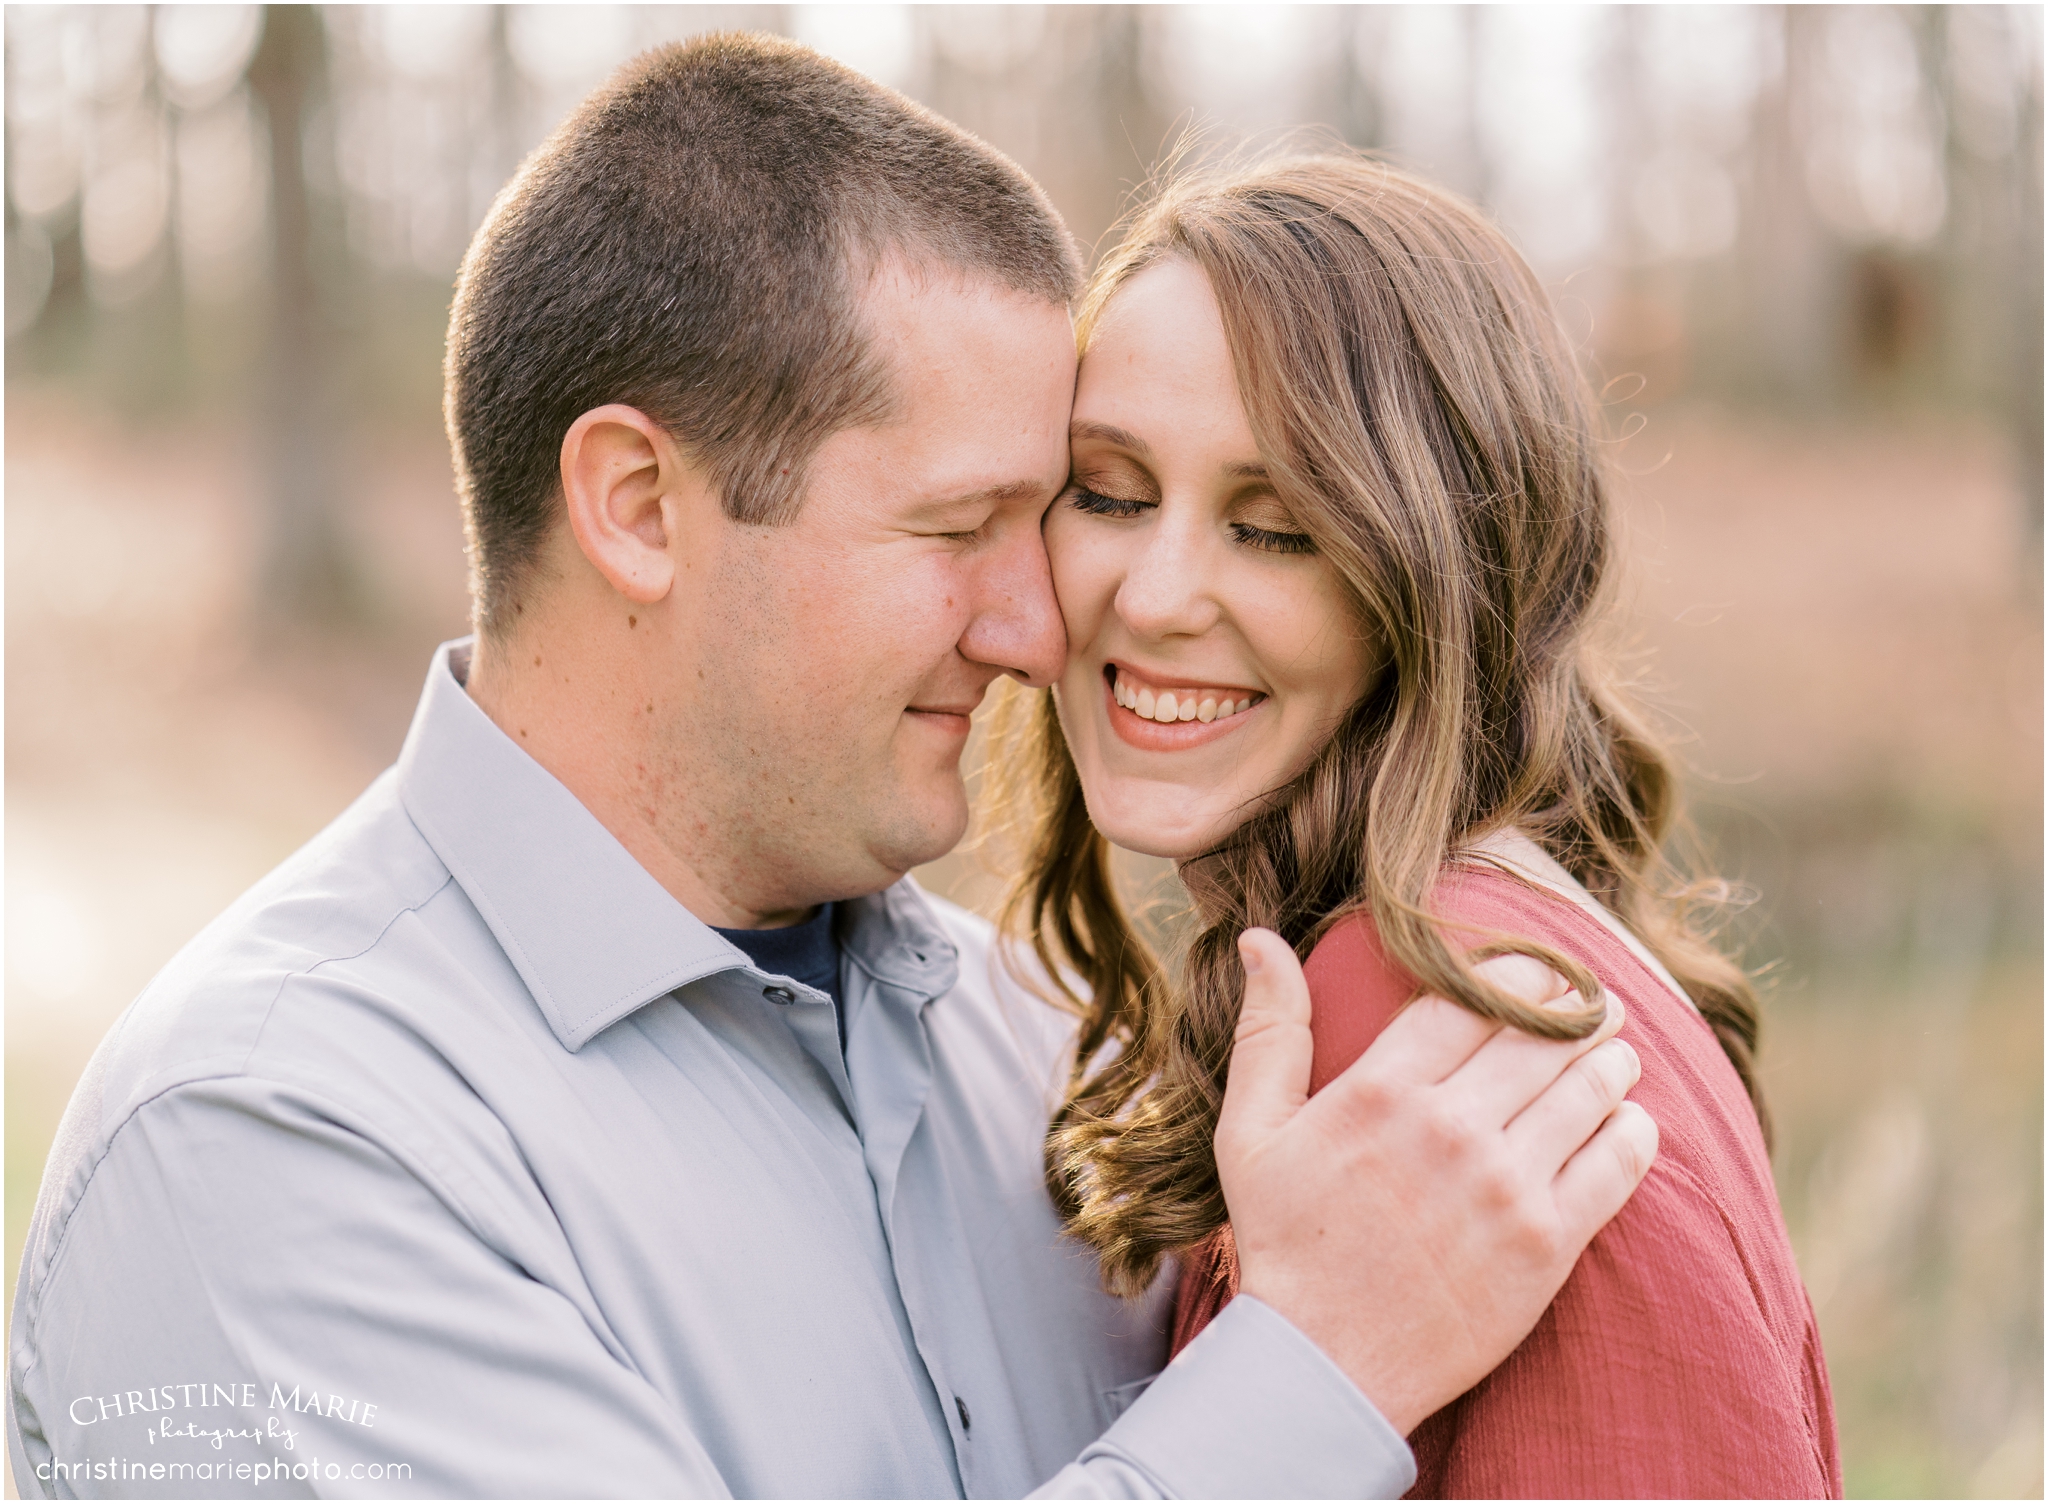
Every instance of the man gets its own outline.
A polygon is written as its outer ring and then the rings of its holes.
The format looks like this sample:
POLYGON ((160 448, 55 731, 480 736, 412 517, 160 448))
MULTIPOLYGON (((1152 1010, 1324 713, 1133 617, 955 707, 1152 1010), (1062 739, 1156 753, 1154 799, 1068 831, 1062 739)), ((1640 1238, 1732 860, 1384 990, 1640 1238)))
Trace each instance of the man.
POLYGON ((1065 652, 1037 527, 1065 475, 1076 257, 1057 216, 1013 166, 914 106, 795 46, 730 36, 648 54, 583 105, 500 199, 465 263, 450 331, 447 410, 472 541, 479 636, 440 651, 400 760, 342 819, 212 925, 123 1016, 77 1090, 47 1172, 16 1302, 9 1443, 23 1493, 1019 1495, 1398 1494, 1413 1472, 1401 1435, 1505 1356, 1649 1162, 1655 1129, 1618 1102, 1632 1078, 1625 1052, 1498 1037, 1448 1005, 1415 1009, 1355 1070, 1306 1106, 1306 995, 1284 945, 1254 934, 1244 1028, 1219 1143, 1247 1292, 1164 1375, 1160 1299, 1117 1303, 1060 1231, 1040 1178, 1040 1143, 1072 1031, 1000 966, 987 928, 903 879, 957 842, 967 817, 958 766, 971 712, 997 676, 1046 684, 1065 652))

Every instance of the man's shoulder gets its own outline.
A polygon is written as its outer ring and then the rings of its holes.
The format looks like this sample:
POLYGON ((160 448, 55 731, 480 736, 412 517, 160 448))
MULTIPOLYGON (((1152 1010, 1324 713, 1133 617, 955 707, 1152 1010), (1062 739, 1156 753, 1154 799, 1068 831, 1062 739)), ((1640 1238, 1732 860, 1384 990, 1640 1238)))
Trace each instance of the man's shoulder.
POLYGON ((96 1053, 103 1133, 142 1100, 187 1080, 240 1073, 248 1068, 281 1001, 294 996, 292 984, 314 979, 329 992, 378 990, 384 972, 396 973, 385 942, 400 918, 424 908, 450 885, 449 873, 406 816, 391 773, 384 774, 332 823, 242 895, 172 958, 123 1013, 96 1053))
POLYGON ((397 1005, 427 948, 401 922, 438 902, 452 887, 449 874, 408 819, 387 772, 331 824, 241 896, 178 953, 131 1003, 99 1044, 66 1109, 45 1168, 28 1266, 39 1270, 53 1252, 71 1212, 127 1126, 156 1102, 275 1089, 300 1096, 373 1099, 379 1077, 389 1072, 393 1049, 426 1053, 397 1005), (370 1041, 381 1019, 390 1048, 370 1041))

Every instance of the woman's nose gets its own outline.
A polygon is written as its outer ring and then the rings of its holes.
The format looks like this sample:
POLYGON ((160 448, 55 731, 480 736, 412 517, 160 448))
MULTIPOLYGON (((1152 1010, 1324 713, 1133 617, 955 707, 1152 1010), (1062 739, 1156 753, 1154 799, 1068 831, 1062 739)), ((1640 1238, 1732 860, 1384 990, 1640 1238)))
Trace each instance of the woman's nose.
POLYGON ((1136 637, 1147 640, 1200 635, 1214 626, 1220 614, 1217 559, 1210 541, 1196 520, 1163 515, 1133 557, 1116 594, 1115 606, 1120 619, 1136 637))

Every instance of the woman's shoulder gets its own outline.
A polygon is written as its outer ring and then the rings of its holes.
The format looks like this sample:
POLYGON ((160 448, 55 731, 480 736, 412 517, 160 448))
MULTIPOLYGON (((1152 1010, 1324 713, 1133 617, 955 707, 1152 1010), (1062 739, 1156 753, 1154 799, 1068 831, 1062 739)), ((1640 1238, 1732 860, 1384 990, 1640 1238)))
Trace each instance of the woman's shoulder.
MULTIPOLYGON (((1430 901, 1450 940, 1467 947, 1506 935, 1541 943, 1583 962, 1627 1011, 1623 1034, 1642 1060, 1642 1077, 1630 1095, 1659 1122, 1659 1158, 1636 1196, 1595 1239, 1529 1342, 1472 1394, 1416 1433, 1423 1488, 1447 1496, 1612 1493, 1839 1493, 1832 1420, 1819 1340, 1778 1209, 1768 1159, 1748 1096, 1707 1024, 1661 966, 1575 883, 1567 887, 1526 862, 1488 859, 1447 865, 1430 901)), ((1309 961, 1318 1088, 1349 1063, 1414 993, 1417 985, 1386 954, 1369 916, 1358 912, 1333 924, 1309 961)))
MULTIPOLYGON (((1329 925, 1303 964, 1314 1006, 1312 1020, 1317 1062, 1311 1090, 1317 1090, 1361 1053, 1420 990, 1420 981, 1387 951, 1370 911, 1362 906, 1342 914, 1329 925)), ((1610 991, 1640 992, 1633 974, 1624 988, 1613 974, 1616 948, 1563 894, 1488 863, 1454 862, 1445 866, 1428 902, 1450 942, 1468 949, 1503 935, 1537 942, 1583 961, 1610 991)))
POLYGON ((1416 978, 1387 956, 1370 913, 1361 909, 1340 918, 1328 928, 1303 964, 1312 1000, 1311 1030, 1315 1046, 1310 1091, 1316 1092, 1368 1047, 1395 1015, 1417 992, 1416 978))
MULTIPOLYGON (((1631 1096, 1657 1120, 1661 1135, 1660 1160, 1684 1168, 1728 1210, 1775 1202, 1767 1154, 1748 1094, 1709 1026, 1664 969, 1575 883, 1572 890, 1530 874, 1523 861, 1508 865, 1485 859, 1447 864, 1430 901, 1449 939, 1468 948, 1505 937, 1535 941, 1583 963, 1626 1011, 1623 1036, 1642 1061, 1642 1076, 1631 1096)), ((1333 923, 1305 964, 1311 995, 1315 1055, 1310 1089, 1318 1090, 1351 1063, 1419 990, 1418 981, 1387 954, 1369 914, 1359 910, 1333 923)))
MULTIPOLYGON (((1428 903, 1449 941, 1467 950, 1500 939, 1532 941, 1580 960, 1626 1008, 1631 1024, 1650 1037, 1630 1043, 1691 1060, 1696 1067, 1725 1072, 1747 1115, 1747 1098, 1713 1035, 1685 993, 1648 948, 1530 842, 1519 837, 1520 850, 1494 842, 1474 855, 1445 864, 1428 903)), ((1387 952, 1369 911, 1361 907, 1340 916, 1327 929, 1303 965, 1314 1001, 1317 1054, 1316 1089, 1358 1056, 1420 988, 1417 979, 1387 952)))

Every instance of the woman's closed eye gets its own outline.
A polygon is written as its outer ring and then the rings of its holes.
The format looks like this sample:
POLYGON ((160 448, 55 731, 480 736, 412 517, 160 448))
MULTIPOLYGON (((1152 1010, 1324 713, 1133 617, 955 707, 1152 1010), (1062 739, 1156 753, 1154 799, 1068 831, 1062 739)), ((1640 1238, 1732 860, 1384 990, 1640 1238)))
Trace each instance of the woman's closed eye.
POLYGON ((1076 485, 1070 503, 1076 510, 1093 515, 1113 517, 1134 517, 1158 504, 1150 501, 1105 495, 1082 485, 1076 485))
POLYGON ((1312 537, 1301 530, 1292 513, 1269 493, 1245 498, 1233 507, 1229 530, 1233 538, 1242 545, 1270 552, 1293 554, 1313 554, 1316 550, 1312 537))
POLYGON ((1229 525, 1232 536, 1239 542, 1248 546, 1278 553, 1311 554, 1317 550, 1314 541, 1307 533, 1266 528, 1243 522, 1234 522, 1229 525))

